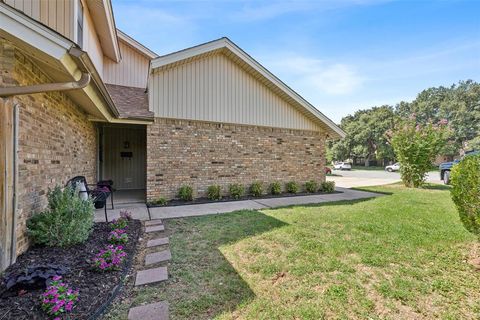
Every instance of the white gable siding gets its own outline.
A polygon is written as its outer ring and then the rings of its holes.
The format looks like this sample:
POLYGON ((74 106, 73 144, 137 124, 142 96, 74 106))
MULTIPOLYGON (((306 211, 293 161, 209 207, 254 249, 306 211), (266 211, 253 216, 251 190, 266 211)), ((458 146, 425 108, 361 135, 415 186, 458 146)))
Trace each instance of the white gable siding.
POLYGON ((95 67, 100 76, 103 78, 103 53, 101 45, 91 16, 88 8, 84 2, 83 9, 84 7, 83 44, 83 50, 87 52, 95 67))
POLYGON ((42 23, 55 30, 70 40, 74 41, 73 19, 74 4, 73 0, 5 0, 5 3, 24 13, 34 19, 42 23))
POLYGON ((118 64, 108 58, 104 58, 104 78, 105 83, 133 87, 146 88, 150 60, 145 55, 141 54, 135 49, 121 41, 119 41, 119 45, 122 59, 118 64))
POLYGON ((215 54, 166 69, 156 69, 150 77, 149 88, 149 96, 150 110, 154 112, 156 117, 198 120, 286 128, 308 130, 322 130, 314 122, 307 118, 297 109, 278 96, 257 79, 245 71, 236 63, 221 53, 215 54))

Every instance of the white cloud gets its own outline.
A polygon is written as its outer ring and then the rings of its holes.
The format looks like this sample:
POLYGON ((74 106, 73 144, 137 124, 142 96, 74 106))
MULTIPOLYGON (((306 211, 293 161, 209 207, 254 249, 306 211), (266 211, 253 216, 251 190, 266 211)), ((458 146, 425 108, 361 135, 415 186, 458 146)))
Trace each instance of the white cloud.
POLYGON ((309 90, 316 90, 322 93, 332 95, 347 95, 353 93, 361 87, 365 79, 356 70, 354 66, 343 63, 331 63, 318 59, 296 55, 279 55, 264 59, 266 65, 283 78, 288 79, 294 87, 309 90))
POLYGON ((272 19, 287 14, 297 12, 301 12, 313 10, 317 12, 325 11, 353 6, 359 6, 370 5, 387 2, 392 0, 324 0, 320 1, 302 0, 278 0, 274 1, 270 0, 265 2, 261 1, 245 1, 245 2, 241 10, 231 15, 232 20, 236 20, 251 21, 272 19))

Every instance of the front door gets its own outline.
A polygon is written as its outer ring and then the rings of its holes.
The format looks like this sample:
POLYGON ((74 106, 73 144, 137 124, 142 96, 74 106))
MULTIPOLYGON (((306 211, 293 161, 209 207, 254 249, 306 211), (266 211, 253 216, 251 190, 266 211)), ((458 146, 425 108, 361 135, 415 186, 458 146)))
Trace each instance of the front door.
POLYGON ((117 190, 122 190, 145 189, 146 185, 146 130, 145 126, 125 126, 121 127, 111 126, 105 126, 103 129, 103 160, 101 176, 102 180, 109 179, 113 180, 114 186, 117 190))

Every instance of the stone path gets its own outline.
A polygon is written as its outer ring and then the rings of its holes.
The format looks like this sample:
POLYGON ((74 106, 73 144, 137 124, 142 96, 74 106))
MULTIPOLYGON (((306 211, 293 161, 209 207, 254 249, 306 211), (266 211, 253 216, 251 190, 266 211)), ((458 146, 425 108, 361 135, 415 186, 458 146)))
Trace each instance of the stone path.
POLYGON ((366 199, 381 196, 384 194, 375 193, 343 188, 336 188, 339 193, 315 195, 296 196, 284 197, 237 201, 229 201, 212 203, 187 205, 166 207, 154 207, 149 209, 152 219, 162 219, 177 218, 225 213, 241 210, 255 210, 280 207, 294 205, 311 204, 340 201, 345 200, 351 200, 366 199))
MULTIPOLYGON (((128 316, 128 320, 169 320, 168 302, 162 301, 145 305, 134 307, 129 310, 128 316)), ((135 286, 139 286, 152 284, 168 280, 168 271, 166 266, 158 266, 156 267, 150 268, 138 271, 136 275, 135 286)), ((169 249, 165 249, 145 255, 145 266, 148 266, 163 263, 171 259, 171 253, 169 249)), ((161 220, 157 219, 158 220, 150 220, 145 222, 145 229, 146 233, 156 233, 161 234, 164 230, 164 226, 161 220)), ((169 238, 164 236, 147 241, 147 248, 153 248, 169 244, 169 238)))

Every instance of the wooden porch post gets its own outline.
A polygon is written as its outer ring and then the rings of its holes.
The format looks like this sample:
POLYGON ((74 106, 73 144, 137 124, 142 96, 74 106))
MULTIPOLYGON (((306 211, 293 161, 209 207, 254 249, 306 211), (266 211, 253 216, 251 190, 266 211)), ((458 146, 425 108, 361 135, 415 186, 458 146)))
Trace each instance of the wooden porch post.
POLYGON ((5 269, 16 260, 16 240, 15 233, 16 227, 14 203, 15 163, 15 136, 14 132, 15 116, 14 107, 11 99, 4 99, 0 98, 0 271, 5 269))

